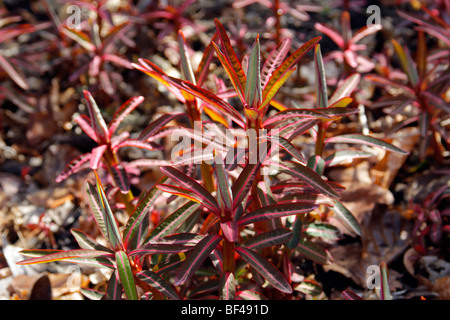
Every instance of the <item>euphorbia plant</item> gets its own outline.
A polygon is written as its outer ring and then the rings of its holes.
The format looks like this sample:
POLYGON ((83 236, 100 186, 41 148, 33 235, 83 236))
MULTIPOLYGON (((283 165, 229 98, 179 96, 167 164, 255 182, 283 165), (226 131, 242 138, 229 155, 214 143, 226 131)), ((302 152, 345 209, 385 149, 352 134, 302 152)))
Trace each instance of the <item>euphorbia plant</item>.
POLYGON ((449 144, 449 138, 447 133, 444 128, 440 126, 440 121, 450 112, 450 108, 443 98, 444 94, 448 88, 448 76, 445 69, 439 69, 439 62, 448 59, 447 55, 443 55, 439 54, 436 59, 429 54, 427 49, 425 33, 422 31, 418 31, 418 47, 415 61, 412 57, 408 49, 395 40, 392 40, 392 44, 401 67, 405 75, 406 81, 392 81, 385 77, 375 74, 366 75, 366 78, 374 83, 387 89, 392 88, 398 88, 399 94, 391 95, 384 97, 374 104, 378 106, 389 106, 394 108, 390 113, 392 115, 401 114, 407 106, 413 106, 415 114, 408 117, 393 129, 397 130, 404 126, 414 123, 418 123, 421 140, 420 139, 419 155, 421 159, 424 159, 428 148, 432 149, 436 158, 441 161, 443 155, 443 151, 441 147, 449 144))
POLYGON ((340 32, 334 29, 333 27, 326 24, 318 23, 315 24, 315 28, 332 39, 339 48, 339 50, 332 51, 327 55, 326 60, 335 60, 344 66, 344 72, 347 76, 356 71, 357 72, 363 73, 371 71, 375 66, 374 62, 369 58, 359 52, 365 50, 368 46, 358 43, 364 38, 381 30, 382 28, 381 24, 366 25, 360 29, 354 34, 352 32, 350 20, 350 14, 346 11, 344 11, 341 16, 341 28, 340 32))
MULTIPOLYGON (((202 128, 211 128, 218 137, 227 138, 227 130, 246 131, 247 144, 240 145, 235 141, 225 147, 216 140, 205 136, 206 130, 195 133, 195 128, 164 127, 177 114, 165 114, 151 123, 140 135, 138 139, 126 144, 139 146, 169 133, 181 133, 199 141, 202 152, 198 158, 190 153, 191 143, 182 153, 188 165, 176 165, 173 158, 171 165, 163 166, 160 171, 165 175, 149 192, 143 191, 136 206, 130 201, 130 217, 121 233, 98 178, 95 186, 86 182, 86 192, 93 215, 108 243, 110 248, 101 247, 79 231, 73 232, 84 251, 45 251, 27 250, 22 253, 35 257, 22 263, 35 263, 59 260, 88 263, 111 268, 113 272, 105 298, 121 298, 120 282, 128 299, 138 299, 137 286, 152 294, 153 298, 192 298, 212 295, 221 299, 258 298, 291 298, 295 291, 310 292, 316 290, 319 284, 306 280, 299 283, 292 278, 292 259, 299 257, 305 257, 322 264, 330 262, 329 252, 316 240, 337 237, 337 229, 314 218, 314 211, 323 205, 333 208, 344 223, 358 235, 359 229, 351 214, 338 201, 342 187, 326 179, 323 175, 324 165, 339 160, 338 155, 326 160, 322 159, 326 143, 338 142, 357 142, 401 152, 402 151, 380 140, 360 135, 349 135, 327 138, 326 133, 329 122, 356 112, 347 106, 351 100, 348 96, 355 87, 359 77, 350 76, 328 101, 325 74, 318 44, 319 38, 312 39, 288 56, 291 40, 284 40, 271 51, 262 65, 259 39, 257 35, 249 57, 239 60, 221 23, 216 19, 217 31, 203 60, 210 61, 215 52, 231 82, 234 91, 233 95, 216 94, 201 86, 208 69, 201 67, 200 78, 194 76, 185 49, 182 49, 182 68, 185 80, 170 77, 150 62, 142 60, 136 67, 164 84, 187 105, 192 127, 200 120, 202 128), (299 60, 314 47, 317 75, 317 106, 313 109, 286 106, 275 99, 276 93, 294 71, 299 60), (153 204, 162 192, 177 195, 176 201, 187 201, 155 226, 150 226, 148 216, 153 204), (317 151, 307 159, 292 142, 295 137, 305 133, 313 128, 317 151), (204 163, 211 160, 211 171, 202 171, 202 179, 197 179, 195 167, 197 159, 204 163), (236 108, 226 100, 235 95, 239 104, 236 108), (210 121, 201 113, 206 107, 209 111, 210 121), (273 116, 268 113, 271 106, 277 110, 273 116), (204 263, 209 257, 213 266, 204 263), (279 148, 287 154, 280 157, 279 148), (278 170, 262 170, 273 167, 278 170)), ((112 144, 97 109, 91 100, 92 128, 82 121, 81 126, 100 135, 98 139, 107 151, 112 144)), ((347 159, 362 155, 355 153, 339 154, 347 159)), ((180 46, 186 45, 180 33, 180 46)))

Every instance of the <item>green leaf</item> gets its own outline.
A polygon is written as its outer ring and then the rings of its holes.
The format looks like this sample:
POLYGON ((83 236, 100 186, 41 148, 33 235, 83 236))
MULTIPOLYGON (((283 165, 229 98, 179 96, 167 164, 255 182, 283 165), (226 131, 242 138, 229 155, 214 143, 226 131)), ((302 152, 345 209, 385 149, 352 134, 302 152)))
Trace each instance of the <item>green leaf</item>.
POLYGON ((229 181, 228 173, 226 172, 225 167, 223 163, 223 157, 218 153, 215 157, 215 163, 214 161, 215 168, 215 172, 218 195, 217 197, 221 200, 219 203, 223 203, 226 209, 232 212, 233 208, 233 196, 231 188, 229 181))
POLYGON ((348 209, 339 201, 335 200, 335 204, 331 209, 335 214, 338 220, 342 222, 345 227, 350 231, 356 233, 357 235, 361 235, 361 226, 348 209))
POLYGON ((286 204, 280 204, 270 205, 263 207, 257 209, 243 216, 238 222, 240 226, 269 219, 284 217, 286 216, 300 214, 311 212, 313 210, 318 207, 316 205, 299 203, 288 203, 286 204))
POLYGON ((150 241, 144 245, 134 250, 129 253, 130 256, 140 255, 141 256, 155 254, 167 254, 184 252, 192 250, 196 244, 204 238, 205 236, 191 233, 179 233, 174 235, 154 239, 150 241))
POLYGON ((261 166, 261 162, 259 160, 256 164, 248 163, 244 168, 233 185, 232 189, 233 197, 233 208, 237 208, 237 206, 243 202, 246 196, 252 185, 253 181, 258 173, 261 166))
POLYGON ((382 262, 380 265, 381 277, 381 284, 380 299, 383 300, 392 300, 389 287, 388 274, 388 270, 387 266, 385 262, 382 262))
POLYGON ((295 249, 297 245, 298 245, 302 235, 302 228, 303 222, 300 216, 298 214, 295 219, 294 223, 292 227, 291 237, 287 243, 287 247, 290 249, 295 249))
POLYGON ((353 91, 357 86, 359 83, 361 77, 359 73, 354 73, 345 79, 339 86, 333 94, 329 100, 329 105, 333 104, 342 98, 350 96, 353 91))
POLYGON ((273 100, 272 100, 275 95, 279 90, 281 87, 287 80, 294 71, 296 71, 296 67, 293 67, 285 72, 285 74, 278 79, 270 88, 270 89, 265 92, 263 98, 263 100, 258 109, 263 114, 265 114, 266 110, 270 104, 273 100))
POLYGON ((190 253, 181 266, 175 280, 175 285, 181 285, 187 281, 195 272, 199 268, 209 255, 214 248, 219 244, 222 239, 220 235, 215 234, 211 234, 200 241, 190 253))
POLYGON ((310 223, 305 226, 305 227, 304 231, 306 235, 308 235, 312 237, 319 237, 326 240, 338 240, 340 237, 339 229, 338 229, 334 226, 330 224, 322 223, 310 223))
POLYGON ((114 253, 112 250, 98 243, 87 234, 83 231, 78 229, 73 228, 70 230, 75 239, 80 247, 80 248, 85 249, 104 251, 107 252, 114 253))
POLYGON ((326 139, 326 143, 351 143, 362 144, 383 149, 386 150, 402 154, 409 154, 409 153, 386 142, 372 137, 360 134, 346 134, 337 136, 326 139))
POLYGON ((260 72, 260 50, 259 35, 258 35, 252 48, 249 60, 247 75, 245 90, 245 100, 249 107, 256 108, 260 105, 262 97, 261 85, 260 72))
POLYGON ((114 255, 109 252, 94 250, 79 249, 66 251, 64 250, 35 250, 22 250, 20 253, 26 256, 31 256, 32 258, 17 262, 18 265, 24 265, 42 263, 47 263, 57 261, 61 261, 74 263, 96 267, 114 268, 114 262, 113 264, 114 255))
POLYGON ((324 180, 323 180, 319 174, 307 167, 299 163, 291 163, 289 166, 281 165, 285 172, 291 175, 299 178, 307 184, 312 187, 318 191, 331 198, 335 199, 339 198, 339 194, 324 180))
POLYGON ((235 250, 240 256, 275 288, 284 293, 290 294, 293 290, 288 282, 281 272, 271 263, 265 258, 261 255, 249 249, 241 247, 237 247, 235 250))
POLYGON ((368 158, 374 156, 374 155, 375 154, 364 151, 356 150, 338 150, 329 156, 325 158, 326 167, 327 166, 333 166, 343 164, 347 164, 351 163, 354 159, 363 158, 368 158))
POLYGON ((113 273, 111 275, 109 280, 108 281, 106 290, 105 295, 105 299, 108 300, 121 300, 122 298, 122 293, 123 287, 120 281, 119 277, 119 273, 117 269, 115 269, 113 273))
POLYGON ((324 171, 325 167, 325 162, 321 156, 317 155, 312 155, 308 160, 307 166, 312 170, 314 170, 317 174, 322 175, 324 171))
POLYGON ((417 69, 414 62, 411 57, 408 49, 401 46, 396 40, 392 39, 392 44, 393 42, 394 49, 399 59, 401 66, 403 70, 407 75, 410 82, 414 87, 418 84, 419 80, 417 69))
POLYGON ((277 81, 284 76, 286 72, 296 66, 300 59, 318 43, 321 37, 317 37, 310 40, 304 44, 299 48, 292 54, 274 71, 272 75, 267 82, 263 90, 263 97, 266 97, 268 93, 272 88, 277 81))
POLYGON ((194 74, 190 60, 188 56, 186 41, 184 35, 181 30, 179 31, 178 32, 178 42, 180 51, 181 69, 184 76, 186 80, 190 81, 191 83, 196 84, 196 80, 194 74))
POLYGON ((320 48, 320 44, 315 45, 314 56, 315 67, 316 79, 316 97, 317 101, 316 106, 319 108, 324 108, 328 107, 328 98, 326 78, 325 68, 324 65, 320 48))
POLYGON ((307 279, 305 280, 304 280, 298 285, 293 289, 300 292, 301 292, 305 294, 316 296, 322 293, 322 289, 321 287, 316 281, 307 279))
POLYGON ((100 300, 104 297, 104 293, 93 289, 85 288, 80 288, 80 292, 87 298, 91 300, 100 300))
POLYGON ((94 217, 102 232, 112 249, 119 249, 123 248, 122 237, 118 225, 112 212, 100 182, 100 180, 97 175, 96 186, 91 185, 91 183, 87 180, 85 184, 86 188, 86 192, 88 196, 89 205, 94 217))
POLYGON ((143 270, 145 271, 140 271, 136 274, 138 278, 151 286, 169 298, 175 300, 180 300, 180 298, 178 294, 170 284, 166 282, 163 278, 156 273, 149 270, 143 270))
MULTIPOLYGON (((137 239, 141 239, 144 237, 139 233, 146 232, 146 230, 142 230, 142 226, 146 224, 148 228, 148 217, 149 211, 154 204, 157 198, 162 192, 156 188, 157 184, 164 182, 169 178, 163 177, 147 192, 141 197, 132 214, 127 222, 124 232, 124 244, 126 248, 131 249, 130 244, 133 243, 133 239, 137 236, 136 240, 137 239)), ((134 242, 134 249, 141 244, 134 242)))
POLYGON ((295 249, 307 258, 319 264, 323 265, 327 264, 331 261, 329 253, 325 248, 320 245, 305 238, 302 238, 295 249))
POLYGON ((165 218, 155 227, 153 229, 145 240, 143 244, 147 244, 150 240, 168 235, 181 225, 193 212, 199 208, 200 204, 190 201, 185 204, 169 215, 165 218))
POLYGON ((233 273, 229 272, 225 272, 221 277, 219 285, 219 299, 222 300, 235 300, 235 295, 236 291, 235 280, 233 273))
POLYGON ((241 244, 241 246, 255 251, 264 248, 272 246, 280 245, 287 242, 291 237, 292 233, 289 229, 284 228, 280 229, 277 229, 270 231, 258 234, 241 244))
POLYGON ((123 251, 117 251, 115 255, 116 259, 117 268, 119 275, 120 281, 122 285, 128 300, 138 300, 138 296, 134 279, 134 277, 129 260, 127 254, 123 251))

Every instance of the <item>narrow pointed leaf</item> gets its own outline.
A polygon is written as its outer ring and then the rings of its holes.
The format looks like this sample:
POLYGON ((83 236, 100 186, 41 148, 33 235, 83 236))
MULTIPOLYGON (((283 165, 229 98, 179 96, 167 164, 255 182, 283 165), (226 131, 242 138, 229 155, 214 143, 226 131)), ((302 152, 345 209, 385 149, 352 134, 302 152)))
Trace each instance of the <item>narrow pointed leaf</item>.
POLYGON ((206 79, 206 78, 209 73, 209 66, 214 56, 214 51, 213 42, 217 41, 218 37, 217 33, 214 33, 214 35, 209 43, 204 50, 202 58, 198 66, 195 74, 195 78, 198 86, 202 86, 202 85, 206 79))
POLYGON ((178 33, 178 43, 180 51, 181 69, 186 80, 190 81, 191 83, 196 84, 196 81, 192 67, 188 54, 187 49, 186 40, 181 30, 178 33))
POLYGON ((188 256, 184 261, 180 268, 175 280, 175 285, 181 285, 187 281, 197 270, 202 264, 209 255, 214 248, 219 244, 222 239, 222 236, 212 234, 212 235, 207 236, 197 244, 195 248, 190 252, 188 256))
POLYGON ((102 157, 108 146, 106 145, 100 145, 100 146, 93 148, 91 153, 90 162, 90 168, 93 170, 97 170, 102 158, 102 157))
POLYGON ((215 158, 215 172, 217 188, 218 192, 218 196, 224 204, 226 208, 231 211, 233 210, 233 196, 229 180, 228 174, 225 169, 223 162, 222 155, 217 154, 215 158))
POLYGON ((233 67, 231 63, 226 57, 226 56, 221 49, 217 44, 213 42, 212 44, 216 52, 216 54, 220 61, 231 82, 236 93, 242 103, 245 104, 245 101, 244 90, 241 84, 239 77, 235 72, 233 67))
POLYGON ((128 178, 127 173, 124 167, 120 164, 117 164, 110 167, 110 168, 114 181, 119 189, 121 193, 125 194, 129 192, 130 188, 130 184, 128 178))
POLYGON ((345 79, 339 86, 333 94, 329 100, 330 105, 343 98, 351 95, 351 93, 355 90, 359 83, 361 78, 360 74, 356 73, 354 73, 345 79))
POLYGON ((190 201, 185 204, 162 220, 150 233, 146 239, 145 238, 144 244, 148 244, 150 240, 168 235, 181 225, 193 212, 199 208, 200 204, 190 201))
POLYGON ((105 236, 112 248, 117 249, 123 248, 122 237, 118 225, 112 212, 100 182, 100 180, 97 175, 96 186, 91 185, 87 180, 86 183, 86 192, 88 196, 89 204, 92 212, 99 226, 104 233, 105 231, 104 237, 105 236))
POLYGON ((342 164, 347 164, 351 163, 354 159, 364 158, 368 158, 373 156, 375 154, 364 151, 356 150, 339 150, 324 159, 327 166, 334 166, 342 164))
POLYGON ((93 301, 100 300, 104 297, 104 293, 97 290, 86 288, 82 287, 81 289, 80 287, 80 293, 84 296, 90 300, 95 300, 93 301))
POLYGON ((317 101, 316 106, 319 108, 324 108, 328 107, 328 97, 326 79, 325 69, 319 44, 316 44, 314 52, 315 71, 316 77, 316 97, 317 101))
POLYGON ((141 197, 132 214, 127 222, 124 232, 123 238, 125 247, 129 248, 130 245, 135 237, 142 240, 142 236, 140 233, 147 231, 140 228, 143 224, 148 226, 148 220, 149 212, 155 202, 157 198, 162 192, 156 188, 156 185, 165 181, 167 181, 167 178, 161 178, 152 188, 141 197), (144 221, 147 220, 147 223, 144 221))
POLYGON ((252 223, 269 219, 277 218, 310 212, 318 207, 316 205, 300 203, 289 203, 287 204, 280 204, 270 205, 263 207, 257 209, 243 216, 238 222, 240 226, 245 225, 252 223))
POLYGON ((290 108, 277 113, 264 121, 263 126, 268 129, 278 124, 282 124, 284 121, 297 118, 314 119, 329 119, 330 117, 324 114, 313 109, 295 108, 290 108))
POLYGON ((388 143, 382 140, 377 139, 372 137, 360 134, 346 134, 337 136, 326 139, 326 143, 351 143, 362 144, 374 147, 377 147, 386 150, 402 154, 407 154, 409 153, 388 143))
POLYGON ((258 35, 252 48, 249 61, 245 90, 245 100, 249 107, 253 107, 254 108, 259 106, 262 98, 260 72, 260 52, 259 35, 258 35))
POLYGON ((85 168, 87 168, 87 164, 90 160, 91 155, 90 153, 86 153, 79 156, 72 160, 58 176, 56 178, 54 182, 59 183, 66 179, 71 175, 76 173, 85 168))
POLYGON ((288 282, 281 272, 271 263, 265 258, 261 255, 249 249, 241 247, 236 248, 236 250, 243 259, 252 267, 274 287, 280 291, 284 293, 292 293, 293 290, 288 282))
POLYGON ((417 70, 414 62, 413 62, 411 57, 409 51, 401 46, 397 41, 393 39, 392 42, 395 50, 400 62, 401 66, 403 70, 407 75, 410 82, 413 86, 417 85, 419 81, 417 70))
POLYGON ((138 59, 140 64, 132 63, 131 65, 136 69, 141 71, 159 82, 166 87, 166 89, 176 97, 180 102, 185 103, 186 100, 181 89, 173 84, 165 77, 166 75, 161 69, 149 61, 145 59, 138 59))
POLYGON ((339 231, 336 227, 330 224, 322 223, 310 223, 304 227, 304 232, 308 235, 314 237, 319 237, 323 239, 330 240, 338 240, 340 236, 339 231))
POLYGON ((117 269, 119 274, 120 281, 122 285, 128 300, 138 300, 138 296, 134 279, 133 271, 132 273, 130 262, 127 255, 124 251, 117 251, 115 256, 116 256, 117 269))
POLYGON ((231 45, 231 42, 227 34, 225 29, 218 19, 214 19, 215 23, 218 34, 219 39, 226 58, 233 69, 232 70, 233 73, 236 74, 239 81, 236 85, 238 85, 238 89, 241 96, 244 96, 244 90, 246 82, 246 77, 239 60, 236 54, 231 45))
POLYGON ((299 48, 292 54, 274 71, 272 75, 269 79, 263 91, 263 97, 267 96, 267 92, 269 92, 274 84, 285 74, 285 72, 293 68, 306 53, 311 50, 314 46, 322 37, 317 37, 310 40, 304 44, 299 48))
POLYGON ((110 137, 108 129, 104 119, 101 113, 101 111, 96 102, 88 90, 83 90, 84 95, 87 102, 88 110, 92 125, 97 137, 97 141, 102 144, 106 144, 110 142, 110 137))
POLYGON ((236 290, 235 279, 233 273, 229 272, 225 272, 221 277, 219 285, 219 299, 222 300, 234 300, 235 298, 236 290))
POLYGON ((85 33, 81 31, 79 31, 75 30, 77 29, 64 27, 60 29, 64 34, 70 38, 75 41, 88 51, 93 52, 96 50, 96 46, 92 43, 92 41, 85 33))
POLYGON ((333 28, 325 24, 319 23, 315 23, 314 27, 319 31, 325 34, 329 37, 342 49, 344 49, 345 43, 345 42, 342 36, 333 28))
POLYGON ((75 238, 78 244, 82 249, 97 250, 102 251, 109 252, 113 253, 114 252, 110 249, 98 243, 87 234, 83 231, 78 229, 72 228, 71 231, 72 234, 75 238))
POLYGON ((290 76, 291 74, 297 70, 295 66, 285 72, 278 80, 274 82, 270 89, 265 92, 263 98, 263 100, 261 104, 258 109, 258 110, 262 110, 263 115, 264 114, 269 105, 273 103, 273 98, 278 91, 281 87, 287 80, 290 76))
POLYGON ((391 296, 389 287, 388 274, 388 270, 387 266, 385 262, 383 262, 380 264, 381 278, 381 284, 380 299, 383 300, 391 300, 391 296))
POLYGON ((277 229, 259 234, 253 237, 241 244, 241 248, 242 247, 256 251, 267 247, 279 245, 286 243, 290 239, 292 235, 292 231, 283 227, 282 229, 277 229))
POLYGON ((74 120, 87 135, 93 140, 98 143, 98 139, 96 135, 95 131, 92 127, 92 125, 91 121, 89 117, 83 114, 75 118, 74 120))
POLYGON ((355 218, 351 213, 341 202, 336 200, 334 206, 330 208, 335 214, 336 216, 343 224, 348 230, 357 234, 357 235, 361 235, 361 227, 357 220, 355 218))
POLYGON ((111 121, 109 124, 109 135, 112 136, 116 131, 119 126, 125 117, 133 111, 140 104, 144 101, 144 97, 143 96, 139 96, 137 97, 133 97, 128 100, 115 112, 111 121))
POLYGON ((318 244, 307 239, 301 239, 295 249, 307 258, 315 262, 323 265, 328 263, 331 262, 330 257, 328 252, 325 248, 318 244))
POLYGON ((215 198, 201 185, 193 179, 186 175, 182 172, 172 167, 167 166, 161 168, 161 172, 176 182, 182 187, 189 190, 197 195, 196 199, 198 199, 214 212, 218 213, 220 210, 217 202, 215 198))
POLYGON ((250 189, 253 182, 261 166, 261 161, 256 164, 247 164, 244 168, 235 182, 232 188, 233 198, 233 207, 235 208, 242 203, 247 194, 250 189))
POLYGON ((290 38, 286 38, 275 47, 270 53, 261 69, 261 82, 264 87, 269 79, 273 73, 281 64, 287 55, 291 46, 291 42, 292 42, 290 38))
POLYGON ((184 113, 178 112, 174 112, 172 113, 166 113, 161 116, 148 125, 141 133, 138 139, 138 140, 143 141, 145 141, 151 137, 156 133, 168 123, 173 120, 183 115, 184 115, 184 113))
POLYGON ((2 68, 15 83, 22 88, 22 89, 27 90, 29 89, 29 85, 27 80, 23 74, 19 71, 14 68, 8 60, 7 58, 0 54, 0 68, 2 68))
POLYGON ((280 167, 285 168, 285 172, 291 175, 299 178, 306 183, 318 191, 322 192, 325 195, 331 198, 335 199, 339 198, 339 194, 324 180, 321 177, 321 176, 309 168, 299 163, 291 163, 291 166, 285 166, 283 165, 280 167))
POLYGON ((180 298, 178 294, 172 286, 168 283, 160 276, 156 273, 149 270, 143 270, 145 271, 141 271, 136 274, 138 278, 151 286, 169 298, 175 300, 179 300, 180 298))
POLYGON ((172 79, 172 81, 182 88, 187 91, 191 94, 202 100, 208 104, 210 108, 223 114, 231 118, 238 125, 244 129, 245 125, 242 115, 232 106, 227 102, 216 95, 187 81, 180 81, 176 79, 172 79))
POLYGON ((17 262, 18 265, 23 265, 54 262, 55 261, 62 261, 69 262, 80 261, 80 264, 84 259, 85 261, 94 260, 98 258, 103 258, 110 259, 114 257, 113 253, 102 251, 96 250, 78 249, 73 250, 24 250, 20 253, 26 256, 33 256, 33 258, 28 259, 17 262))
POLYGON ((348 290, 344 290, 341 294, 344 299, 347 300, 364 300, 364 299, 360 297, 360 296, 353 292, 348 290))
POLYGON ((116 269, 111 275, 109 280, 108 281, 106 290, 105 295, 105 299, 108 300, 121 300, 122 298, 123 287, 120 281, 119 276, 118 270, 116 269))

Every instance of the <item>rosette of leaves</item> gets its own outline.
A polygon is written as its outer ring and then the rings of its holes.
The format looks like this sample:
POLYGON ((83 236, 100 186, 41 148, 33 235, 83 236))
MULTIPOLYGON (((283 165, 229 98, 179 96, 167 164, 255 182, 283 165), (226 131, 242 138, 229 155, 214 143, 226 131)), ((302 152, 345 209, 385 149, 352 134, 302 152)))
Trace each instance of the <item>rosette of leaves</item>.
MULTIPOLYGON (((91 152, 83 154, 72 160, 60 174, 56 177, 56 182, 59 183, 66 179, 71 175, 88 168, 96 170, 104 166, 112 177, 116 187, 119 189, 122 196, 123 203, 126 207, 128 213, 131 214, 132 209, 131 202, 134 198, 130 190, 130 185, 127 172, 127 166, 121 161, 118 153, 121 148, 129 147, 133 147, 150 150, 157 150, 159 147, 147 142, 143 142, 138 139, 131 139, 129 132, 125 131, 118 135, 116 135, 118 129, 124 118, 139 106, 144 101, 144 97, 140 96, 131 98, 124 103, 114 114, 108 126, 103 117, 100 109, 89 91, 83 90, 84 96, 87 102, 89 116, 83 115, 78 116, 75 121, 86 134, 88 136, 97 143, 97 147, 93 148, 91 152)), ((160 129, 171 120, 183 114, 181 113, 168 113, 163 117, 152 122, 143 130, 142 134, 150 135, 160 129)))

